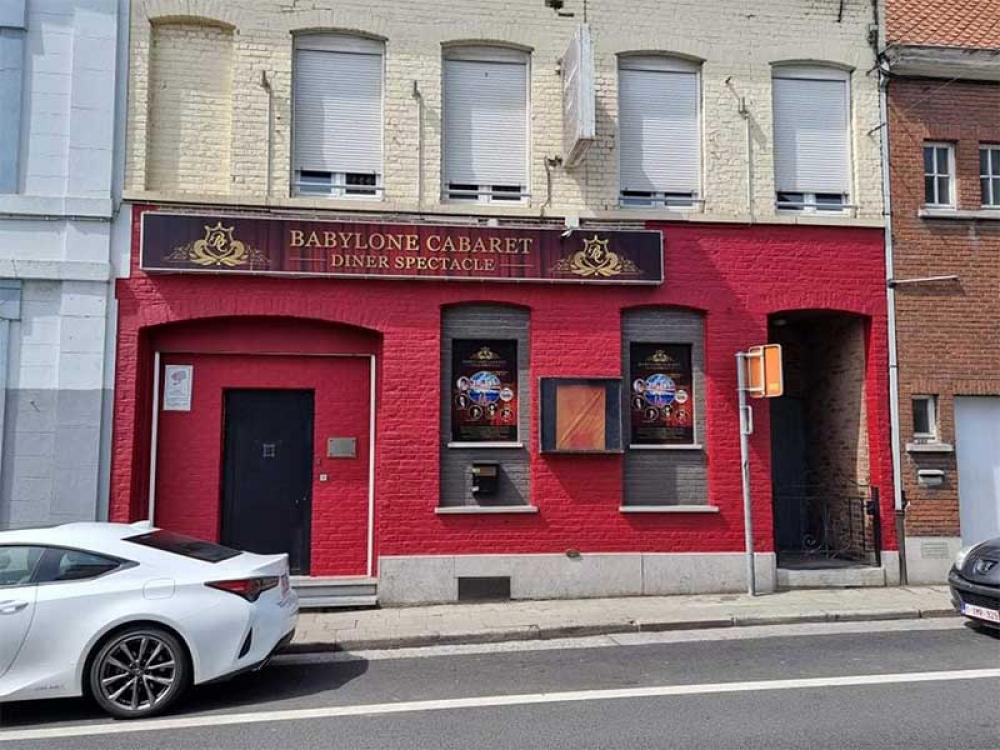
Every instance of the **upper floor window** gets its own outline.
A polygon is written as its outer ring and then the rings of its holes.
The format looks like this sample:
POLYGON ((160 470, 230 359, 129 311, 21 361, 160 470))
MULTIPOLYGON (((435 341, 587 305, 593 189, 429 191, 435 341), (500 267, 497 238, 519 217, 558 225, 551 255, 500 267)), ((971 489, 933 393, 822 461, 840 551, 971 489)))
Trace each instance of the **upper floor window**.
POLYGON ((525 52, 501 47, 453 47, 445 50, 443 69, 443 192, 446 199, 479 202, 519 202, 527 198, 528 68, 529 55, 525 52))
POLYGON ((20 148, 20 127, 23 81, 25 21, 25 0, 8 0, 0 5, 0 193, 17 191, 18 182, 18 156, 20 148))
POLYGON ((700 190, 701 149, 699 64, 670 56, 621 56, 619 64, 619 125, 620 201, 623 206, 691 207, 698 202, 700 190))
POLYGON ((851 180, 850 157, 850 74, 846 71, 818 66, 778 66, 773 73, 774 166, 777 209, 812 212, 823 211, 841 211, 848 206, 851 180))
POLYGON ((955 204, 954 178, 955 174, 954 145, 947 143, 926 143, 923 148, 925 205, 932 207, 954 208, 955 204))
POLYGON ((980 174, 982 206, 992 208, 1000 208, 1000 145, 980 146, 980 174))
POLYGON ((296 36, 294 57, 293 166, 294 191, 301 195, 326 195, 334 197, 378 197, 382 195, 383 147, 383 42, 366 38, 335 34, 301 34, 296 36))

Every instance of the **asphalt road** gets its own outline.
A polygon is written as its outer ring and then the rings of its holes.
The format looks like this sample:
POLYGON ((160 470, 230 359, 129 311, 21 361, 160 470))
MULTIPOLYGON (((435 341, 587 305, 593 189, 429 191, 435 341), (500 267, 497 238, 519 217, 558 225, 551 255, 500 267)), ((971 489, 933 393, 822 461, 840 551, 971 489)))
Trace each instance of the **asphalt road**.
POLYGON ((184 704, 169 717, 140 723, 109 721, 83 700, 10 704, 0 707, 0 749, 233 748, 415 749, 574 748, 816 748, 990 748, 1000 747, 1000 639, 965 628, 957 619, 906 623, 842 623, 623 636, 572 641, 338 655, 284 657, 261 673, 194 690, 184 704))

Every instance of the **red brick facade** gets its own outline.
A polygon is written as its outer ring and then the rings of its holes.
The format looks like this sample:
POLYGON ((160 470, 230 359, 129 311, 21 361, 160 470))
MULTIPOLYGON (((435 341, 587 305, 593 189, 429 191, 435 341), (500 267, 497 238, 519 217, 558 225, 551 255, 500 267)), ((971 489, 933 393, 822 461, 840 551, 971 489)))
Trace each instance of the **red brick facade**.
MULTIPOLYGON (((880 229, 822 227, 662 224, 666 281, 661 287, 618 287, 266 278, 143 274, 134 259, 131 278, 118 282, 119 324, 111 514, 116 521, 144 516, 147 491, 153 350, 204 351, 206 346, 231 352, 280 351, 293 356, 332 351, 375 354, 377 362, 375 476, 375 556, 562 552, 572 547, 585 552, 642 552, 741 551, 743 536, 734 352, 767 339, 769 314, 793 311, 837 311, 861 316, 865 323, 864 390, 870 482, 882 489, 883 549, 894 549, 889 438, 883 236, 880 229), (673 306, 702 311, 705 317, 706 430, 709 500, 719 513, 622 514, 622 456, 551 456, 538 453, 538 402, 533 398, 529 440, 531 493, 537 514, 460 516, 437 514, 440 408, 436 394, 417 409, 399 409, 414 383, 439 384, 442 307, 463 302, 507 303, 530 311, 531 383, 543 376, 621 376, 621 311, 642 306, 673 306)), ((177 525, 203 535, 217 534, 218 414, 204 424, 203 477, 185 482, 187 511, 174 517, 177 525)), ((768 409, 757 403, 752 462, 757 550, 773 550, 768 409)), ((313 552, 313 574, 338 572, 332 538, 313 552)), ((183 444, 167 455, 160 445, 160 471, 184 471, 183 444)), ((281 380, 281 373, 249 370, 240 382, 281 380)), ((335 513, 334 503, 315 502, 312 514, 335 513)), ((140 221, 136 221, 135 260, 140 221)))
POLYGON ((996 334, 1000 308, 997 291, 1000 280, 1000 220, 971 214, 982 207, 979 174, 979 146, 1000 143, 1000 83, 893 78, 889 87, 889 113, 895 278, 902 279, 957 275, 958 281, 899 285, 896 292, 900 380, 901 436, 903 447, 903 486, 910 504, 907 515, 907 534, 922 536, 957 536, 959 532, 956 465, 954 453, 921 453, 905 450, 906 443, 913 440, 911 401, 912 395, 938 395, 940 441, 955 444, 953 399, 955 395, 1000 395, 1000 339, 996 334), (923 145, 929 141, 950 142, 955 148, 957 211, 949 218, 921 218, 924 199, 923 145), (943 469, 946 473, 944 484, 936 489, 917 486, 918 469, 943 469))
MULTIPOLYGON (((957 275, 957 281, 900 284, 896 290, 902 453, 902 487, 909 502, 906 519, 907 535, 914 537, 912 560, 924 557, 918 537, 957 537, 961 534, 955 415, 957 396, 1000 396, 1000 343, 997 336, 1000 231, 998 215, 982 212, 979 147, 1000 143, 1000 81, 995 71, 996 50, 1000 47, 1000 3, 995 0, 890 0, 886 6, 886 31, 888 59, 920 60, 911 70, 905 62, 894 66, 888 89, 894 276, 900 280, 957 275), (949 144, 954 148, 954 210, 925 211, 923 148, 928 141, 949 144), (937 396, 938 439, 944 449, 930 452, 914 449, 913 396, 937 396), (943 483, 936 487, 918 482, 919 471, 944 471, 943 483)), ((946 558, 935 563, 940 577, 946 569, 946 558)))

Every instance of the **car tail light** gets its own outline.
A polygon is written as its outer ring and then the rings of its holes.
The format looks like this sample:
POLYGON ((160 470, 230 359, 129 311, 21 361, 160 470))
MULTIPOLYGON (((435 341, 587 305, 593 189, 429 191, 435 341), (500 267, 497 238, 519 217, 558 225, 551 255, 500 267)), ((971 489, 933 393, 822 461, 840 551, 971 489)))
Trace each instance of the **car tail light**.
POLYGON ((255 602, 263 592, 276 587, 279 581, 277 576, 271 577, 259 577, 208 582, 206 586, 238 595, 250 602, 255 602))

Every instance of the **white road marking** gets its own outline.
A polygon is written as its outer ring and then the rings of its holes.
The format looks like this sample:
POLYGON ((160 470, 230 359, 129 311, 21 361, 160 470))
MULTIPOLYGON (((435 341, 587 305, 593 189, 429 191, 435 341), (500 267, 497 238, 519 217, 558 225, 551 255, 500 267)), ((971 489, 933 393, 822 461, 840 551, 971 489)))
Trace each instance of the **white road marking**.
POLYGON ((516 706, 678 696, 739 693, 797 689, 903 684, 1000 678, 1000 669, 968 670, 883 674, 662 686, 489 696, 376 704, 369 704, 228 714, 220 714, 107 724, 93 724, 0 732, 0 743, 93 736, 128 734, 142 732, 191 729, 286 721, 317 720, 350 717, 386 715, 427 711, 516 706))
POLYGON ((415 647, 392 649, 280 655, 271 662, 273 666, 296 666, 347 662, 477 655, 489 654, 670 644, 709 641, 730 641, 768 638, 866 633, 943 630, 960 630, 965 628, 962 618, 929 618, 916 620, 871 621, 767 625, 639 633, 631 633, 539 640, 509 641, 494 643, 415 647))

